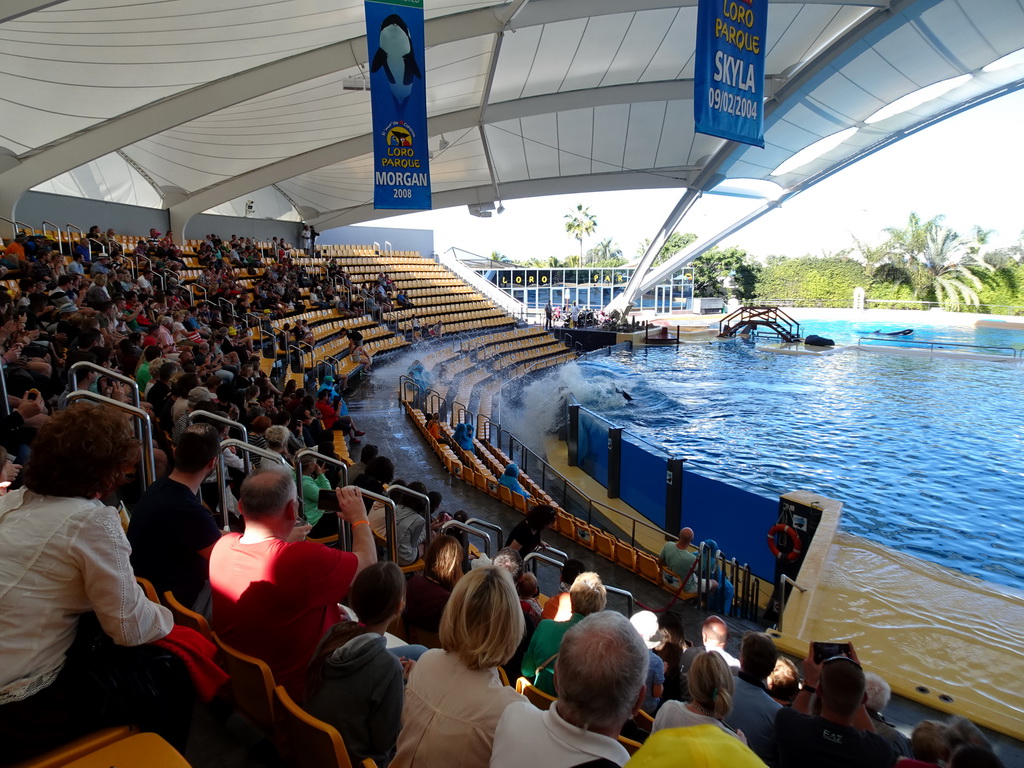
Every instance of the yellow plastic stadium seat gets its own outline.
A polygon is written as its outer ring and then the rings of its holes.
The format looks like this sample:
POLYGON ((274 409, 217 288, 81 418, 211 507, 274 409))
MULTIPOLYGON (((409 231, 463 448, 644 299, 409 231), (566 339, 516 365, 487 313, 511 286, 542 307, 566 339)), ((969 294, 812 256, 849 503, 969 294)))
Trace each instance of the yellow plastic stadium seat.
POLYGON ((137 577, 136 580, 143 589, 148 599, 152 602, 159 604, 161 604, 158 594, 152 582, 145 578, 137 577))
POLYGON ((594 550, 599 554, 607 559, 614 561, 617 539, 613 536, 601 530, 593 529, 594 546, 594 550))
POLYGON ((71 762, 64 764, 64 768, 127 768, 144 765, 148 768, 190 768, 190 764, 168 743, 156 733, 138 733, 110 744, 100 749, 71 762))
POLYGON ((32 759, 12 765, 12 768, 61 768, 78 759, 126 738, 139 731, 132 726, 119 726, 99 730, 81 737, 32 759))
POLYGON ((274 722, 273 693, 275 684, 271 670, 265 662, 257 658, 241 653, 225 643, 214 633, 214 641, 224 654, 226 670, 229 674, 234 703, 239 712, 270 737, 274 734, 274 722))
POLYGON ((625 567, 631 571, 635 570, 637 551, 630 545, 616 539, 615 546, 614 562, 625 567))
POLYGON ((631 739, 619 735, 618 741, 627 751, 631 756, 637 752, 641 748, 642 744, 631 739))
POLYGON ((636 573, 642 578, 654 584, 661 584, 661 569, 657 559, 653 556, 645 552, 636 551, 636 573))
POLYGON ((204 616, 186 607, 175 598, 172 592, 168 591, 164 593, 164 603, 172 612, 175 624, 188 627, 200 633, 208 640, 213 641, 213 635, 209 624, 204 616))
POLYGON ((571 540, 574 539, 575 530, 574 517, 560 508, 556 508, 555 528, 558 533, 571 540))
MULTIPOLYGON (((281 685, 274 688, 274 709, 286 763, 295 768, 354 768, 340 734, 333 726, 310 715, 295 703, 281 685)), ((375 768, 375 763, 368 759, 358 764, 363 768, 375 768)))
POLYGON ((512 493, 512 507, 525 515, 528 511, 531 503, 527 498, 517 493, 512 493))
POLYGON ((589 549, 593 550, 595 545, 593 530, 591 526, 578 518, 574 518, 574 538, 577 543, 589 549))
POLYGON ((528 679, 524 677, 519 677, 516 683, 516 691, 527 698, 536 708, 543 710, 548 710, 553 702, 558 700, 531 684, 528 679))
POLYGON ((651 733, 653 728, 654 718, 649 714, 643 710, 639 710, 633 719, 636 725, 647 733, 651 733))
POLYGON ((405 574, 411 574, 423 570, 425 566, 424 560, 421 557, 409 565, 401 566, 401 571, 405 574))

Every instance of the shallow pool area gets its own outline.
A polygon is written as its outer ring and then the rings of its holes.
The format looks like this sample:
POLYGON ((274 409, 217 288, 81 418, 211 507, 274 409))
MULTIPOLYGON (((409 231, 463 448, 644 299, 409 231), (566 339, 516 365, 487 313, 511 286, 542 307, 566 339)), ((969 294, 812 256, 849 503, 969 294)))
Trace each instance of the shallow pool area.
MULTIPOLYGON (((581 362, 577 373, 565 372, 580 403, 686 462, 689 469, 710 469, 742 483, 753 483, 772 496, 799 487, 844 501, 843 529, 899 550, 1001 584, 1024 589, 1024 430, 1016 409, 1024 373, 1017 365, 939 358, 865 354, 855 351, 824 357, 791 357, 760 351, 754 341, 734 340, 669 348, 649 347, 581 362), (616 387, 632 395, 631 403, 615 392, 616 387)), ((917 325, 912 339, 1024 348, 1024 332, 999 329, 917 325)), ((899 330, 907 325, 801 319, 801 332, 833 337, 837 343, 849 344, 873 330, 899 330)))

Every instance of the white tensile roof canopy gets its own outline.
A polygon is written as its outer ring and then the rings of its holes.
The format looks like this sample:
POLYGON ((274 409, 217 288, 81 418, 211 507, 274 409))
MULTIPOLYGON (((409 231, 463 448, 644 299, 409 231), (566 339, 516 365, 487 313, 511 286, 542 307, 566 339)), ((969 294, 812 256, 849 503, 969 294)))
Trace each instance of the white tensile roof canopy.
MULTIPOLYGON (((747 147, 693 132, 693 83, 696 0, 426 0, 427 81, 433 194, 436 208, 550 194, 662 187, 681 189, 680 217, 697 193, 738 188, 771 204, 924 125, 1024 85, 1024 5, 1018 0, 771 0, 766 45, 765 149, 747 147)), ((258 216, 312 221, 320 230, 392 215, 373 210, 369 93, 361 88, 368 70, 362 0, 5 0, 0 11, 0 125, 0 215, 10 218, 22 193, 34 189, 170 209, 172 228, 184 236, 189 217, 202 212, 242 215, 246 200, 256 200, 258 216)))

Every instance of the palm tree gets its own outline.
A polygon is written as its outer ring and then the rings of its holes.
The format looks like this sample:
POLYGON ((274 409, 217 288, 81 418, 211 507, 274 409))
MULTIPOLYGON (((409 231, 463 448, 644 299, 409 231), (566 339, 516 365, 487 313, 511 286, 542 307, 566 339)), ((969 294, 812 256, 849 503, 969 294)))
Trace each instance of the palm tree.
POLYGON ((580 249, 579 263, 583 265, 583 241, 584 237, 592 234, 596 228, 597 224, 596 217, 589 213, 589 208, 584 208, 582 204, 578 204, 575 210, 565 215, 565 229, 568 234, 578 240, 580 249))
POLYGON ((596 246, 586 251, 591 263, 602 262, 622 258, 622 250, 613 241, 611 237, 601 241, 596 246))
POLYGON ((905 228, 891 227, 884 230, 889 237, 888 241, 885 246, 887 260, 892 263, 900 263, 906 265, 920 258, 927 244, 928 233, 935 228, 940 226, 944 216, 939 214, 926 222, 922 222, 920 216, 915 212, 910 212, 907 224, 905 228))
POLYGON ((977 306, 980 302, 977 291, 982 288, 982 281, 968 268, 972 266, 991 267, 970 257, 969 243, 955 232, 939 223, 942 217, 937 217, 922 225, 915 214, 911 214, 911 223, 919 225, 905 230, 888 230, 891 235, 895 232, 908 237, 896 238, 899 247, 895 255, 891 251, 886 261, 875 266, 872 275, 873 279, 911 286, 916 298, 923 300, 934 300, 955 310, 962 304, 977 306))

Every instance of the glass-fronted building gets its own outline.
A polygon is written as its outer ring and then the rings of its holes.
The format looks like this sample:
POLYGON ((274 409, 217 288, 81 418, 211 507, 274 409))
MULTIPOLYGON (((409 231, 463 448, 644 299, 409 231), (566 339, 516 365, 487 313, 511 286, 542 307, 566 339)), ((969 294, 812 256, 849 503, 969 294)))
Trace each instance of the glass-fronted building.
MULTIPOLYGON (((632 267, 556 268, 523 267, 508 263, 490 262, 488 268, 474 267, 484 278, 524 304, 529 309, 542 309, 549 300, 555 305, 566 305, 576 302, 583 308, 600 309, 623 292, 634 270, 632 267)), ((680 270, 668 281, 647 292, 637 304, 638 308, 653 309, 661 314, 690 309, 692 297, 692 269, 687 267, 680 270)))

